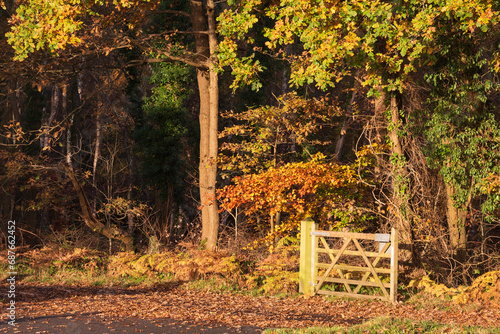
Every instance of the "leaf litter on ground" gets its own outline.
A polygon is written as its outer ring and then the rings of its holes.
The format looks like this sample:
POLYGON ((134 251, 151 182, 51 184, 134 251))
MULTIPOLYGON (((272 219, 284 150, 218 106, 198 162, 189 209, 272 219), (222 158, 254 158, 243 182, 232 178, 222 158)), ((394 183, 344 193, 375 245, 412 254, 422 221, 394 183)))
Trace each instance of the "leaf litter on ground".
MULTIPOLYGON (((473 307, 455 305, 439 308, 435 306, 431 309, 405 302, 394 305, 381 301, 334 299, 317 296, 308 298, 300 297, 288 297, 282 298, 213 292, 190 289, 181 284, 168 284, 153 286, 137 286, 126 288, 110 286, 81 286, 53 285, 29 282, 18 282, 16 289, 16 308, 21 316, 29 319, 51 316, 70 316, 82 314, 91 314, 111 322, 129 318, 137 318, 151 320, 166 318, 195 325, 208 326, 218 326, 222 325, 236 328, 247 326, 263 328, 297 328, 343 326, 350 326, 363 323, 378 317, 389 317, 422 321, 427 321, 466 326, 495 327, 500 324, 500 309, 477 305, 473 307)), ((8 285, 1 284, 1 291, 4 296, 8 285)), ((2 321, 6 320, 4 313, 2 321)))

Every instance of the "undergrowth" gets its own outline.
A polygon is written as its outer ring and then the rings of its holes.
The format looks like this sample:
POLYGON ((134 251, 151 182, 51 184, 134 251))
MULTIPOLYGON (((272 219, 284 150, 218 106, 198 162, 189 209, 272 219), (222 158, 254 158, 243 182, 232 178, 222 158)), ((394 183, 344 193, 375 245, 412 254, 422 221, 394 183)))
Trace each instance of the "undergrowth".
MULTIPOLYGON (((111 256, 99 251, 82 248, 53 248, 47 247, 23 252, 16 260, 18 276, 26 281, 63 284, 131 286, 168 283, 183 284, 192 288, 218 292, 235 292, 256 295, 290 296, 298 295, 299 259, 298 240, 291 238, 285 238, 278 242, 274 252, 260 259, 249 253, 236 254, 225 251, 212 252, 185 244, 181 250, 145 255, 129 253, 121 253, 111 256)), ((418 307, 422 303, 428 306, 429 300, 434 300, 444 308, 449 304, 465 304, 500 307, 500 271, 493 271, 478 277, 470 287, 449 288, 433 281, 425 274, 411 281, 404 287, 400 286, 399 292, 401 297, 418 307), (433 296, 433 299, 420 296, 433 296)), ((8 262, 0 259, 0 273, 6 273, 3 267, 8 262)), ((7 274, 0 274, 0 279, 4 280, 7 274)), ((0 258, 4 256, 2 251, 0 258)))
MULTIPOLYGON (((184 244, 183 250, 143 255, 124 252, 109 256, 102 252, 80 248, 68 249, 46 247, 25 252, 17 258, 17 269, 19 276, 28 282, 34 282, 91 285, 113 285, 128 286, 146 284, 155 284, 168 282, 185 283, 194 288, 215 291, 242 292, 267 295, 288 295, 296 293, 298 289, 298 244, 289 242, 281 242, 275 251, 259 262, 248 254, 234 254, 222 251, 212 252, 184 244)), ((1 266, 8 261, 2 261, 1 266)))
POLYGON ((476 278, 470 286, 461 286, 457 288, 450 288, 442 284, 438 284, 427 276, 423 276, 411 281, 408 285, 408 288, 414 288, 425 293, 445 300, 449 300, 456 304, 460 304, 464 305, 473 302, 487 307, 491 306, 496 308, 500 308, 500 271, 490 271, 476 278))

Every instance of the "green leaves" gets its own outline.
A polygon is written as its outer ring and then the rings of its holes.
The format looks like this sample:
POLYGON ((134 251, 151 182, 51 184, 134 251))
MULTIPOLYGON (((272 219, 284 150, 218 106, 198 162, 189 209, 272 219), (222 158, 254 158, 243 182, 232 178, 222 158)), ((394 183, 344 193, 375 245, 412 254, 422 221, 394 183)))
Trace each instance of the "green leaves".
POLYGON ((40 0, 31 0, 26 4, 20 5, 17 10, 15 15, 12 20, 13 26, 11 31, 6 34, 9 43, 14 49, 16 53, 15 60, 23 60, 31 53, 38 50, 46 48, 51 52, 56 52, 64 48, 68 45, 75 45, 81 42, 75 34, 82 24, 78 17, 81 13, 78 0, 67 1, 59 0, 50 1, 40 0))
MULTIPOLYGON (((55 54, 66 47, 80 44, 82 40, 82 36, 78 36, 78 31, 83 27, 83 20, 86 15, 98 15, 94 6, 105 6, 105 2, 101 1, 75 0, 28 0, 17 8, 16 13, 11 20, 11 31, 6 34, 9 43, 15 51, 15 60, 23 61, 31 53, 43 49, 55 54)), ((142 4, 152 2, 151 0, 113 0, 114 9, 118 11, 127 8, 138 7, 142 4)))
POLYGON ((484 213, 488 215, 495 213, 498 220, 500 203, 495 198, 495 194, 484 193, 484 181, 491 175, 498 174, 500 157, 500 130, 497 119, 498 111, 490 102, 498 93, 500 87, 493 78, 494 66, 494 58, 488 58, 481 36, 458 35, 450 33, 436 41, 440 43, 442 49, 436 53, 437 64, 430 69, 425 78, 431 89, 431 97, 428 102, 427 121, 425 135, 429 143, 426 154, 431 167, 438 168, 445 182, 457 190, 454 199, 456 207, 463 207, 470 198, 476 198, 484 213), (482 193, 488 196, 478 197, 482 193))
POLYGON ((225 39, 219 53, 227 65, 233 64, 232 68, 236 78, 235 88, 247 80, 253 84, 255 75, 264 68, 252 67, 249 63, 251 57, 237 63, 236 44, 238 40, 244 40, 251 30, 257 19, 272 19, 273 25, 264 29, 263 34, 267 38, 266 47, 277 55, 286 57, 282 52, 282 47, 300 40, 305 50, 302 54, 288 57, 292 67, 291 83, 297 86, 314 83, 322 90, 334 85, 356 68, 366 68, 365 84, 373 87, 383 82, 388 91, 403 91, 409 75, 419 67, 433 63, 437 37, 450 31, 457 30, 464 34, 473 34, 479 31, 486 32, 498 23, 499 9, 492 1, 470 0, 425 1, 390 3, 379 1, 358 0, 345 2, 312 0, 283 1, 269 6, 263 10, 260 1, 242 1, 231 10, 226 10, 220 19, 221 25, 219 32, 225 39), (392 78, 389 82, 385 83, 388 76, 392 78))
POLYGON ((218 44, 218 53, 219 65, 222 67, 229 66, 235 79, 230 87, 233 91, 245 85, 251 85, 253 90, 258 91, 262 86, 257 77, 258 73, 264 71, 265 67, 261 65, 259 61, 254 58, 254 54, 247 56, 241 56, 238 52, 237 40, 244 40, 246 44, 251 44, 254 39, 245 37, 247 33, 251 30, 258 19, 252 12, 252 8, 260 3, 260 1, 249 1, 241 5, 241 11, 235 12, 226 10, 218 16, 218 33, 225 38, 218 44))

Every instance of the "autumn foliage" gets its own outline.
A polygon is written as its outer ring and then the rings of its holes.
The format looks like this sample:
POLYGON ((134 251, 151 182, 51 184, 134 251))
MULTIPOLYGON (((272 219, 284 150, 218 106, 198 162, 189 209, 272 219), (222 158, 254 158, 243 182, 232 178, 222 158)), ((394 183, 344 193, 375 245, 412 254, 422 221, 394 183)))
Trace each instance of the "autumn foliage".
POLYGON ((332 230, 344 227, 349 223, 351 229, 366 218, 366 210, 361 207, 366 204, 365 187, 360 181, 356 165, 343 165, 333 162, 328 162, 322 154, 317 154, 311 161, 285 164, 283 167, 271 168, 263 173, 234 178, 234 184, 227 186, 219 191, 219 198, 222 208, 229 211, 238 208, 242 208, 247 216, 267 215, 272 216, 279 213, 286 217, 281 225, 276 227, 272 234, 283 235, 296 229, 304 217, 309 216, 326 226, 327 224, 332 230))
MULTIPOLYGON (((66 247, 92 247, 114 253, 124 250, 118 235, 131 235, 126 247, 139 252, 168 252, 184 239, 211 250, 241 251, 246 244, 265 245, 277 259, 279 244, 297 237, 299 223, 309 215, 321 229, 380 232, 392 227, 399 229, 400 241, 413 250, 403 255, 404 261, 433 273, 434 279, 453 284, 473 282, 479 272, 498 271, 500 224, 500 50, 500 2, 489 0, 357 1, 324 1, 306 0, 265 2, 261 0, 224 1, 92 0, 0 0, 0 175, 0 218, 22 221, 21 245, 44 245, 53 237, 66 247), (107 226, 118 234, 106 234, 94 226, 107 226), (98 223, 80 218, 83 211, 98 223), (63 165, 70 165, 74 173, 67 172, 63 165)), ((169 255, 169 261, 184 265, 186 277, 194 271, 209 278, 218 258, 182 259, 169 255)), ((293 266, 260 266, 254 282, 267 292, 275 290, 273 284, 265 288, 261 276, 293 278, 293 266)), ((136 260, 117 259, 118 269, 130 267, 142 275, 154 255, 138 256, 136 260)), ((148 268, 166 275, 171 271, 148 268)), ((6 238, 0 232, 0 247, 6 238)))

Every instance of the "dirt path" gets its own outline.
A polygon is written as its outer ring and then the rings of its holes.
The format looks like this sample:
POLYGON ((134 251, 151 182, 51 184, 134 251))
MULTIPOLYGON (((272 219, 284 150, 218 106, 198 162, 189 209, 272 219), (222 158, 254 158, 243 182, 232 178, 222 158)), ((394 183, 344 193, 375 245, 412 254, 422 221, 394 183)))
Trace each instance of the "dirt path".
POLYGON ((27 318, 22 318, 17 322, 15 327, 4 325, 0 326, 0 333, 38 333, 57 334, 61 333, 76 334, 84 334, 95 333, 99 334, 110 333, 108 334, 123 333, 131 334, 139 333, 158 334, 173 333, 196 334, 257 334, 262 332, 262 329, 250 327, 240 327, 216 326, 212 325, 208 326, 203 326, 190 324, 189 321, 180 322, 169 319, 164 319, 146 320, 137 318, 133 318, 117 320, 110 320, 91 314, 80 314, 78 315, 64 315, 43 317, 27 318))
MULTIPOLYGON (((300 297, 284 299, 225 294, 188 290, 180 286, 137 287, 133 288, 60 286, 20 283, 16 288, 16 314, 18 318, 18 333, 34 333, 43 331, 43 324, 60 331, 49 331, 44 333, 78 333, 75 328, 89 325, 92 333, 230 333, 257 333, 266 328, 288 327, 293 328, 316 326, 350 325, 357 324, 381 315, 420 320, 428 320, 465 325, 475 325, 487 327, 500 325, 500 310, 496 309, 476 307, 455 307, 443 309, 430 308, 417 308, 404 302, 394 306, 380 301, 354 301, 338 300, 330 301, 321 296, 305 299, 300 297)), ((2 320, 0 333, 6 330, 6 312, 2 310, 2 320)), ((6 310, 5 299, 1 309, 6 310)), ((6 293, 1 291, 2 297, 6 293)))

